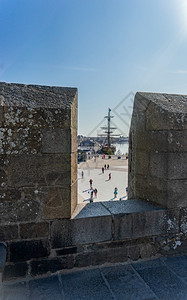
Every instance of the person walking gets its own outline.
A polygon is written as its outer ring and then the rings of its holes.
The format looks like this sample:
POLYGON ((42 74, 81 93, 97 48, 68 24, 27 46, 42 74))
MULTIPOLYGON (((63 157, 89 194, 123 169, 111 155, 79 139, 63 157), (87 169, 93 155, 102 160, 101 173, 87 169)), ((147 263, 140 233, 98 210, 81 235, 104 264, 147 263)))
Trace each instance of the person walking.
POLYGON ((91 195, 90 202, 93 202, 93 196, 94 192, 92 188, 90 193, 91 195))
POLYGON ((108 163, 107 168, 109 171, 109 165, 108 163))
POLYGON ((109 180, 111 180, 111 173, 109 173, 109 174, 108 177, 109 175, 109 180))
POLYGON ((106 165, 105 163, 104 168, 106 171, 106 165))
POLYGON ((115 187, 114 192, 114 198, 117 198, 118 191, 117 187, 115 187))
POLYGON ((94 189, 94 194, 97 199, 97 191, 98 193, 97 188, 94 189))
POLYGON ((102 173, 104 173, 104 167, 102 167, 102 173))
POLYGON ((84 177, 84 172, 82 170, 81 176, 82 174, 82 180, 84 177))
POLYGON ((93 180, 91 178, 89 181, 90 185, 90 189, 92 189, 93 180))
POLYGON ((91 188, 88 193, 90 194, 90 199, 89 197, 90 203, 93 202, 93 194, 94 192, 92 188, 91 188))

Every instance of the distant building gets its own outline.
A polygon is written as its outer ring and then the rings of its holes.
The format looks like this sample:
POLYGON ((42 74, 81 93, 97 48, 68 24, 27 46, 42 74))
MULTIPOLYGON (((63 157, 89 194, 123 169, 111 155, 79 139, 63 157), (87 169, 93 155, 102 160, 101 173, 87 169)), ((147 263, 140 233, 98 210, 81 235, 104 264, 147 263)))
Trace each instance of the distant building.
POLYGON ((80 142, 80 146, 83 147, 81 146, 88 147, 94 147, 95 143, 95 142, 88 138, 80 142))

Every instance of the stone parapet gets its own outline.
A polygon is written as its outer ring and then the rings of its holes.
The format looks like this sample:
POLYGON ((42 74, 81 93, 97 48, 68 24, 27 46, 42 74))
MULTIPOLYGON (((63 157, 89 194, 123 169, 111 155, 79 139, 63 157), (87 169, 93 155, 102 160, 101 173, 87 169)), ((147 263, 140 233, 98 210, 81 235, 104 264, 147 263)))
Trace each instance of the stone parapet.
POLYGON ((187 96, 181 95, 177 95, 150 93, 137 93, 135 97, 133 113, 131 123, 129 142, 129 199, 141 199, 161 205, 168 208, 187 207, 187 116, 187 96))
POLYGON ((129 176, 129 201, 113 201, 98 203, 90 203, 77 205, 77 90, 73 88, 50 87, 42 86, 0 83, 0 240, 7 243, 7 260, 4 272, 4 280, 21 277, 42 275, 56 272, 63 269, 79 268, 87 266, 148 258, 155 256, 186 253, 186 201, 186 141, 182 141, 186 134, 186 96, 159 95, 138 93, 136 96, 130 135, 129 176))
POLYGON ((41 223, 19 224, 18 236, 7 242, 8 246, 7 264, 5 269, 4 276, 5 280, 15 277, 25 277, 28 275, 37 276, 56 272, 63 269, 79 268, 87 266, 128 261, 153 257, 155 256, 185 253, 187 245, 186 242, 186 209, 165 209, 139 200, 120 201, 83 204, 78 205, 71 219, 52 220, 41 223))
MULTIPOLYGON (((1 82, 0 87, 0 184, 0 224, 6 227, 8 222, 33 222, 40 223, 49 219, 70 218, 77 204, 77 173, 76 169, 77 159, 77 88, 72 88, 52 87, 35 85, 11 84, 1 82)), ((15 224, 12 235, 16 234, 16 229, 15 224)), ((6 236, 9 231, 7 226, 7 231, 6 236)))

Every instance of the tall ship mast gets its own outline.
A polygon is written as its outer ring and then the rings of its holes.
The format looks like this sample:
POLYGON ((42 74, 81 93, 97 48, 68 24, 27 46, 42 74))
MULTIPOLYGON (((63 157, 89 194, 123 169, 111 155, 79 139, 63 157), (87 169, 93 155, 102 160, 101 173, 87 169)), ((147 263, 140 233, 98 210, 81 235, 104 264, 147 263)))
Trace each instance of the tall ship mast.
POLYGON ((114 154, 114 153, 116 149, 112 144, 111 141, 111 137, 113 136, 118 137, 116 136, 120 136, 116 134, 112 135, 113 131, 117 128, 115 127, 111 127, 111 118, 115 117, 110 115, 112 109, 108 108, 108 115, 103 118, 106 118, 107 120, 107 126, 103 127, 100 128, 105 131, 104 132, 103 134, 98 134, 98 136, 102 136, 105 137, 105 142, 103 146, 102 147, 102 152, 106 154, 114 154))

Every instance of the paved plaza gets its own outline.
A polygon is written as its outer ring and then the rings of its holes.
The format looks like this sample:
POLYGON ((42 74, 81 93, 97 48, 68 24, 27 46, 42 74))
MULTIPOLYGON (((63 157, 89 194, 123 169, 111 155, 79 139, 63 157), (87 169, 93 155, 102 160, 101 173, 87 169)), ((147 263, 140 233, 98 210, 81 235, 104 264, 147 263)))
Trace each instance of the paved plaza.
POLYGON ((180 256, 178 257, 162 258, 147 261, 128 264, 127 263, 110 266, 100 267, 75 271, 70 271, 63 274, 59 272, 55 275, 37 279, 19 282, 5 283, 1 292, 0 300, 87 300, 125 300, 129 299, 134 300, 187 300, 187 256, 180 256))
POLYGON ((114 188, 116 187, 118 188, 118 192, 116 200, 122 199, 123 200, 127 199, 126 188, 128 184, 128 161, 123 155, 120 160, 115 155, 109 160, 107 156, 104 160, 101 156, 98 158, 93 158, 87 161, 88 162, 83 162, 78 165, 78 203, 89 202, 90 196, 89 192, 90 188, 89 180, 92 179, 93 181, 93 188, 97 188, 98 192, 97 197, 98 198, 94 197, 94 202, 105 201, 114 201, 114 188), (102 168, 105 164, 109 165, 109 169, 105 170, 102 174, 102 168), (111 173, 111 180, 109 180, 109 173, 111 173), (84 177, 81 176, 82 170, 84 173, 84 177))

